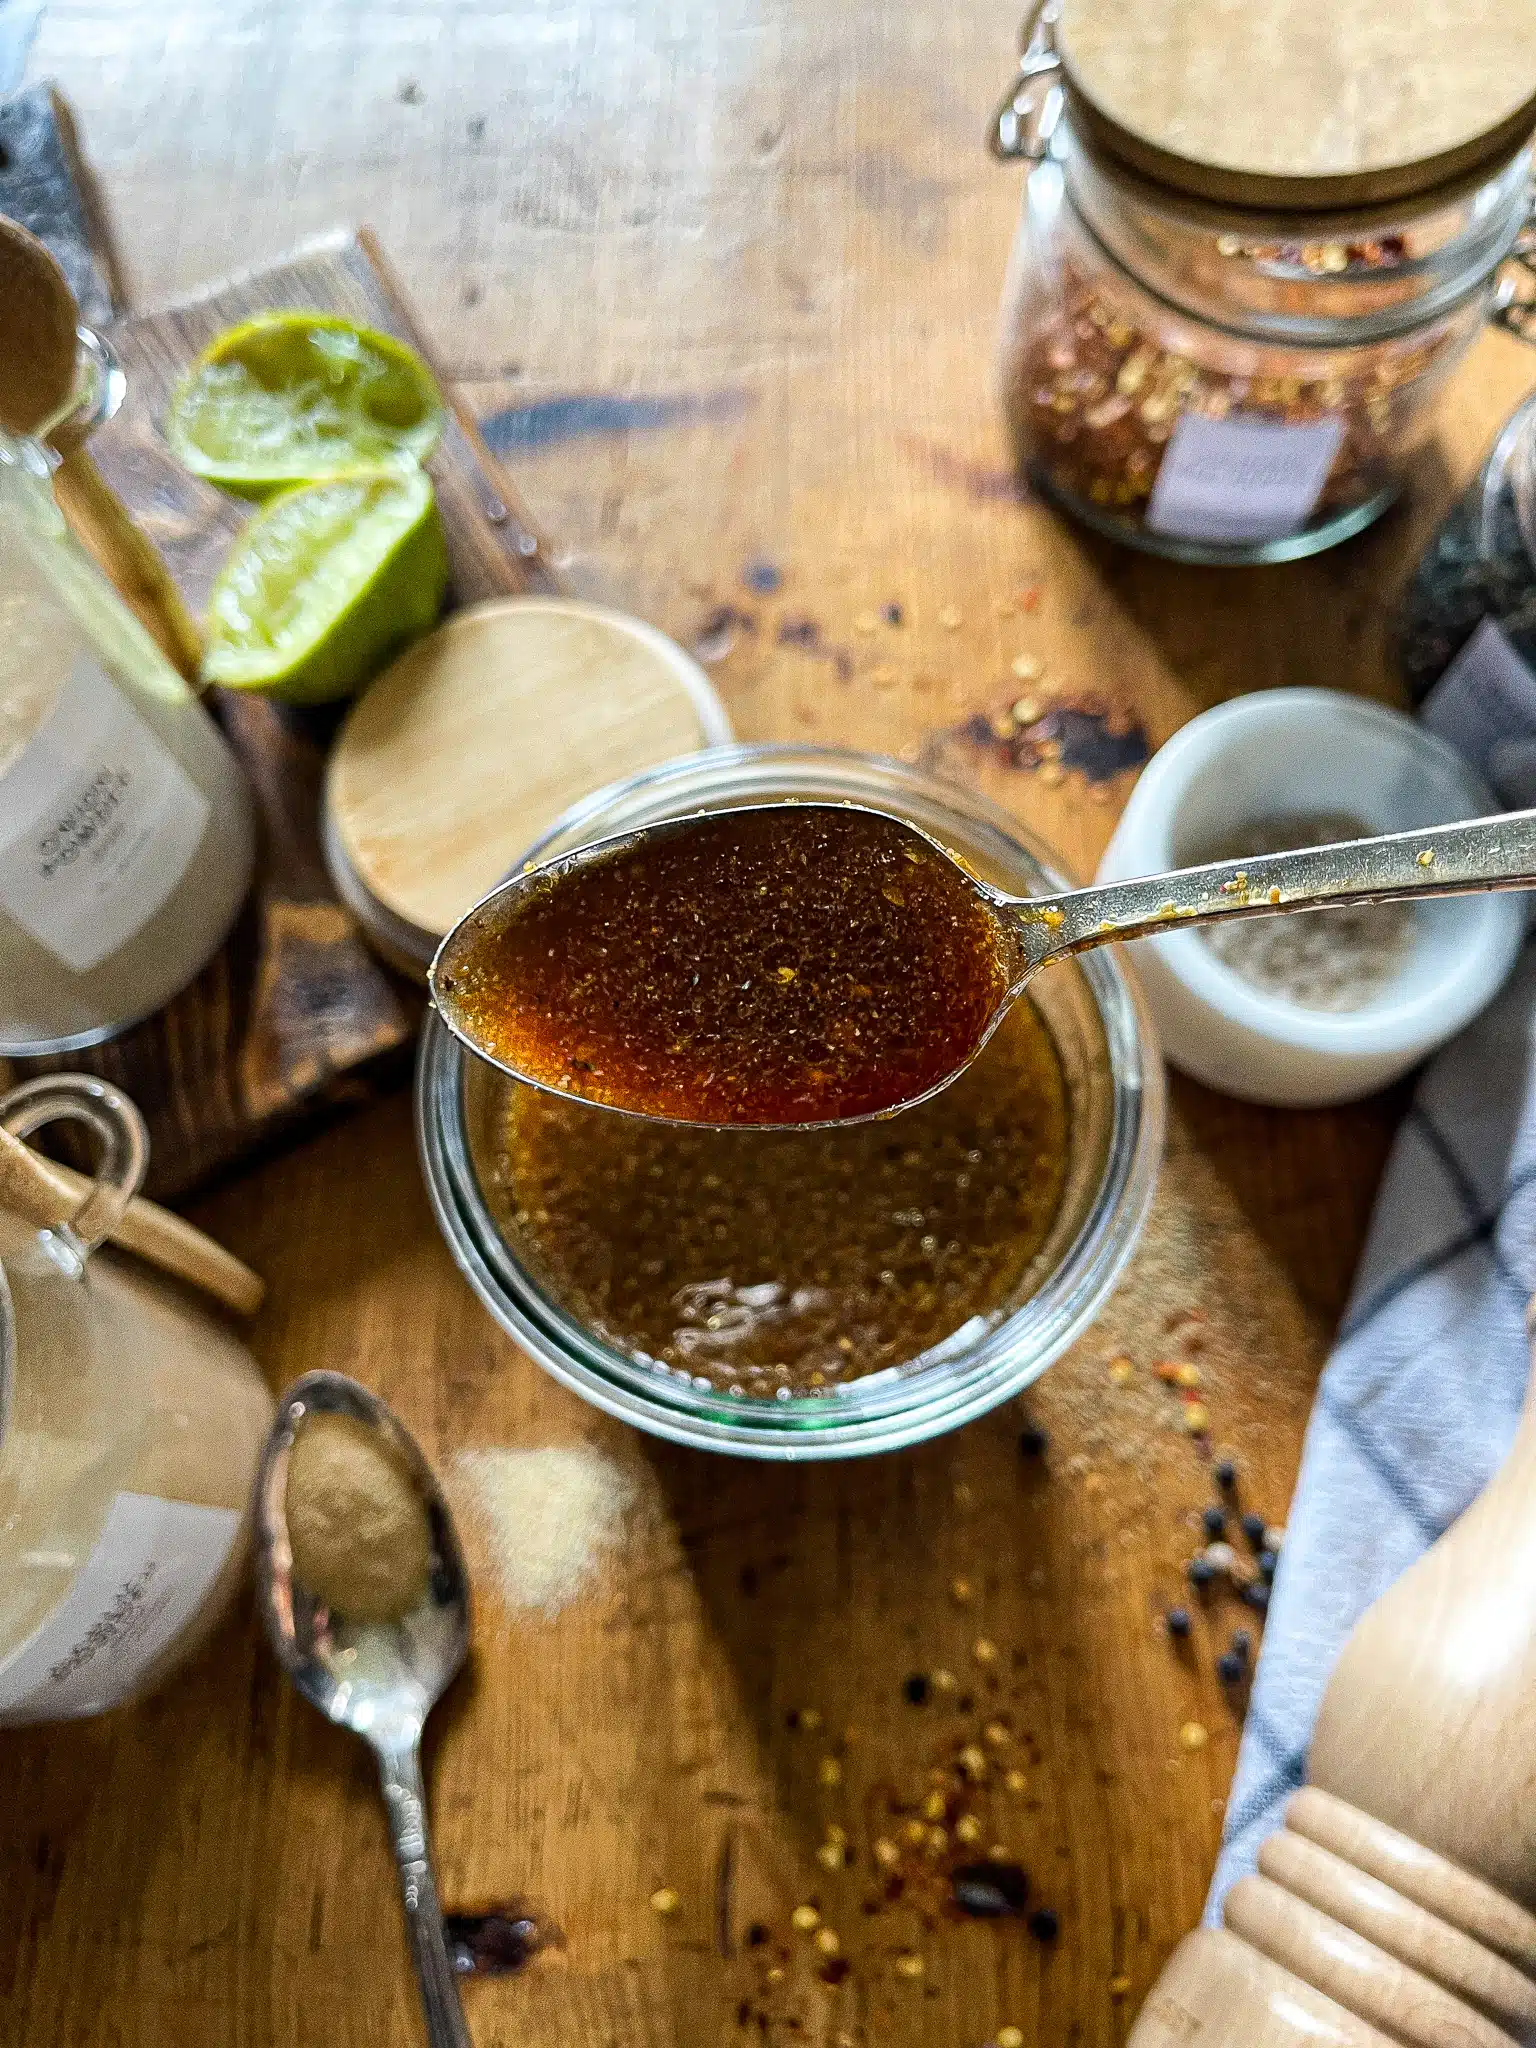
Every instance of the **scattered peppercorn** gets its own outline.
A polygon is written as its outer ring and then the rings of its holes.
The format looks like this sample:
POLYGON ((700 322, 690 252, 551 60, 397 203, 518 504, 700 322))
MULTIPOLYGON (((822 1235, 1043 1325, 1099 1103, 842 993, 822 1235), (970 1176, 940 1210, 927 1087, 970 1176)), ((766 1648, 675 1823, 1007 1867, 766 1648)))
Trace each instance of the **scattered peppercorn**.
POLYGON ((1059 1918, 1055 1911, 1047 1907, 1040 1907, 1031 1912, 1026 1923, 1030 1934, 1043 1943, 1054 1941, 1059 1934, 1059 1918))
POLYGON ((1259 1553, 1257 1561, 1259 1571, 1268 1579, 1272 1579, 1278 1565, 1278 1555, 1274 1550, 1265 1549, 1259 1553))
POLYGON ((746 1929, 746 1939, 749 1946, 756 1947, 764 1945, 769 1940, 769 1929, 763 1923, 754 1922, 746 1929))
POLYGON ((1213 1472, 1215 1483, 1224 1491, 1230 1491, 1236 1484, 1238 1476, 1235 1462, 1230 1459, 1222 1459, 1216 1463, 1213 1472))
POLYGON ((783 581, 782 573, 774 563, 761 559, 748 562, 743 569, 743 580, 747 587, 759 594, 771 594, 779 589, 783 581))
POLYGON ((1225 1509, 1218 1504, 1212 1504, 1203 1511, 1202 1524, 1206 1535, 1213 1539, 1221 1537, 1225 1532, 1227 1519, 1225 1509))
POLYGON ((1048 1447, 1049 1439, 1046 1431, 1036 1426, 1028 1426, 1021 1431, 1018 1442, 1020 1453, 1027 1457, 1038 1457, 1043 1455, 1048 1447))
POLYGON ((1191 1632, 1192 1623, 1189 1611, 1181 1606, 1175 1606, 1167 1611, 1165 1618, 1165 1627, 1170 1637, 1181 1640, 1188 1637, 1191 1632))
POLYGON ((884 621, 892 627, 900 627, 904 622, 904 615, 902 606, 898 603, 893 601, 886 604, 883 610, 884 621))
POLYGON ((1246 1660, 1229 1651, 1221 1654, 1216 1661, 1216 1673, 1223 1685, 1231 1686, 1237 1684, 1243 1676, 1246 1669, 1246 1660))
POLYGON ((1251 1655, 1253 1646, 1252 1637, 1246 1629, 1237 1629, 1233 1634, 1230 1646, 1231 1652, 1246 1663, 1251 1655))
POLYGON ((951 1893, 955 1906, 968 1917, 987 1918, 1015 1917, 1024 1914, 1029 1888, 1027 1873, 1016 1863, 983 1860, 956 1868, 951 1877, 951 1893))
POLYGON ((913 1673, 906 1678, 903 1685, 903 1693, 907 1702, 914 1706, 923 1706, 930 1698, 930 1685, 927 1676, 921 1673, 913 1673))
POLYGON ((1257 1580, 1244 1588, 1241 1596, 1246 1604, 1262 1613, 1266 1611, 1270 1602, 1270 1587, 1261 1580, 1257 1580))
POLYGON ((1218 1567, 1202 1554, 1192 1558, 1186 1568, 1186 1574, 1190 1583, 1197 1588, 1203 1588, 1211 1584, 1218 1575, 1218 1567))
POLYGON ((1262 1515, 1254 1512, 1247 1512, 1241 1517, 1241 1526, 1243 1535, 1253 1548, 1260 1550, 1265 1547, 1266 1524, 1262 1515))

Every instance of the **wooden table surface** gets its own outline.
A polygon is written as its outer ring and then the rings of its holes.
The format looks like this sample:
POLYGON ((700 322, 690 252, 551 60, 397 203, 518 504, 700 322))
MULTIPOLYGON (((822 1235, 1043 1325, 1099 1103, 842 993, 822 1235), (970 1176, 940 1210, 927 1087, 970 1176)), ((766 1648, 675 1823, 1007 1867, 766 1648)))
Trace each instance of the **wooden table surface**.
MULTIPOLYGON (((481 1545, 475 1668, 438 1719, 432 1763, 442 1893, 454 1909, 522 1899, 562 1936, 522 1974, 466 1987, 477 2048, 623 2048, 764 2041, 818 2048, 980 2048, 1010 2024, 1043 2048, 1118 2043, 1170 1947, 1200 1911, 1240 1728, 1210 1669, 1241 1609, 1218 1605, 1179 1654, 1160 1633, 1210 1480, 1153 1371, 1199 1309, 1213 1434, 1241 1459, 1245 1502, 1283 1519, 1313 1384, 1346 1291, 1400 1097, 1334 1113, 1266 1114, 1175 1083, 1166 1166, 1146 1250, 1104 1320, 1023 1404, 1052 1440, 1044 1463, 1020 1457, 1016 1404, 945 1441, 872 1463, 779 1471, 657 1446, 588 1410, 517 1353, 459 1280, 429 1218, 404 1098, 371 1109, 195 1204, 193 1213, 271 1279, 253 1343, 275 1387, 316 1364, 346 1368, 389 1398, 443 1467, 462 1446, 592 1444, 632 1474, 640 1502, 598 1588, 547 1621, 500 1605, 481 1545), (883 1798, 914 1799, 987 1717, 1008 1722, 1022 1793, 990 1771, 986 1832, 1023 1864, 1061 1931, 1044 1946, 1016 1923, 922 1925, 901 1905, 872 1914, 868 1819, 883 1798), (853 1968, 828 1988, 787 1916, 815 1896, 853 1968), (914 1708, 902 1681, 945 1665, 959 1691, 914 1708), (853 1838, 855 1866, 829 1873, 814 1856, 831 1821, 853 1838), (992 1688, 970 1654, 982 1635, 1000 1647, 992 1688), (908 1945, 926 1959, 921 1980, 892 1967, 908 1945), (659 1885, 681 1897, 670 1920, 647 1905, 659 1885)), ((151 305, 341 221, 370 220, 577 586, 624 602, 705 651, 742 735, 808 737, 927 758, 984 788, 1088 876, 1131 778, 1017 764, 964 728, 1013 699, 1012 657, 1038 653, 1096 772, 1217 700, 1257 687, 1320 682, 1391 698, 1385 634, 1393 594, 1433 518, 1532 373, 1516 343, 1486 338, 1457 380, 1415 501, 1361 541, 1306 566, 1237 572, 1175 568, 1111 550, 1012 495, 988 382, 995 310, 1020 179, 987 159, 982 127, 1009 72, 1016 22, 1007 0, 893 8, 871 0, 52 0, 32 61, 72 98, 133 305, 151 305), (746 564, 782 573, 772 593, 746 587, 746 564), (889 600, 904 625, 859 630, 889 600)), ((242 1604, 195 1666, 147 1705, 92 1724, 6 1735, 0 1772, 0 2042, 64 2048, 362 2048, 421 2039, 367 1758, 285 1689, 242 1604)))

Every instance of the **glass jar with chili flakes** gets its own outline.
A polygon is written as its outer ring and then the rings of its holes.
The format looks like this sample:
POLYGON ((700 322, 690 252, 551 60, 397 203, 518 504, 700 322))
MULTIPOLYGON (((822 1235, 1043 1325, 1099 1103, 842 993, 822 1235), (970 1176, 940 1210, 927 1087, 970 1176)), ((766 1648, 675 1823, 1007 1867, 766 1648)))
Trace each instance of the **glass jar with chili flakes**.
POLYGON ((1397 497, 1433 422, 1434 397, 1491 316, 1515 327, 1531 291, 1532 131, 1536 126, 1536 9, 1526 0, 1483 0, 1445 41, 1440 0, 1258 0, 1214 9, 1201 0, 1043 0, 1025 24, 1020 72, 996 115, 993 150, 1031 164, 1003 302, 1002 397, 1019 465, 1044 494, 1097 530, 1153 553, 1200 562, 1276 561, 1317 552, 1363 529, 1397 497))

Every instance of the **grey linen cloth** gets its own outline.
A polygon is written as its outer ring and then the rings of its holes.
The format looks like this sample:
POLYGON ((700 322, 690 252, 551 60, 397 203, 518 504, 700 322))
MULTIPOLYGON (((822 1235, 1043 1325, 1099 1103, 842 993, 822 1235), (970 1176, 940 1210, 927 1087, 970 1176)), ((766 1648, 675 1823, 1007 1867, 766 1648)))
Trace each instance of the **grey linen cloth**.
MULTIPOLYGON (((1334 1660, 1358 1617, 1473 1501, 1509 1448, 1530 1374, 1523 1314, 1536 1284, 1536 942, 1528 939, 1514 974, 1490 1008, 1426 1066, 1390 1157, 1353 1293, 1315 1399, 1229 1802, 1223 1845, 1204 1917, 1216 1925, 1227 1888, 1253 1867, 1260 1845, 1279 1826, 1285 1801, 1303 1782, 1310 1734, 1334 1660)), ((1509 674, 1493 688, 1488 673, 1453 664, 1424 705, 1425 722, 1474 761, 1511 809, 1536 803, 1528 771, 1536 755, 1536 677, 1509 674)))

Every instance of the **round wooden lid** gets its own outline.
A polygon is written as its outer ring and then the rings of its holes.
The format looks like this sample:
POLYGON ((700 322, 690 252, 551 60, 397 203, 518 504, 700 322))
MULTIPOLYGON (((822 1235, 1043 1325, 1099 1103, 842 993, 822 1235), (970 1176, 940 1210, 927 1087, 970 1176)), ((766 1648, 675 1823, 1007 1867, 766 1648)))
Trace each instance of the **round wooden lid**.
POLYGON ((385 913, 362 921, 389 936, 391 956, 431 949, 467 909, 501 880, 530 844, 571 803, 602 785, 683 753, 732 739, 728 719, 706 675, 688 655, 651 626, 604 607, 556 597, 507 598, 467 607, 400 657, 352 707, 338 735, 327 773, 325 840, 344 895, 362 914, 359 889, 385 913))
POLYGON ((1414 194, 1514 150, 1536 124, 1536 4, 1531 0, 1135 0, 1064 0, 1056 33, 1075 124, 1103 147, 1146 174, 1203 197, 1246 205, 1300 208, 1370 205, 1414 194))

